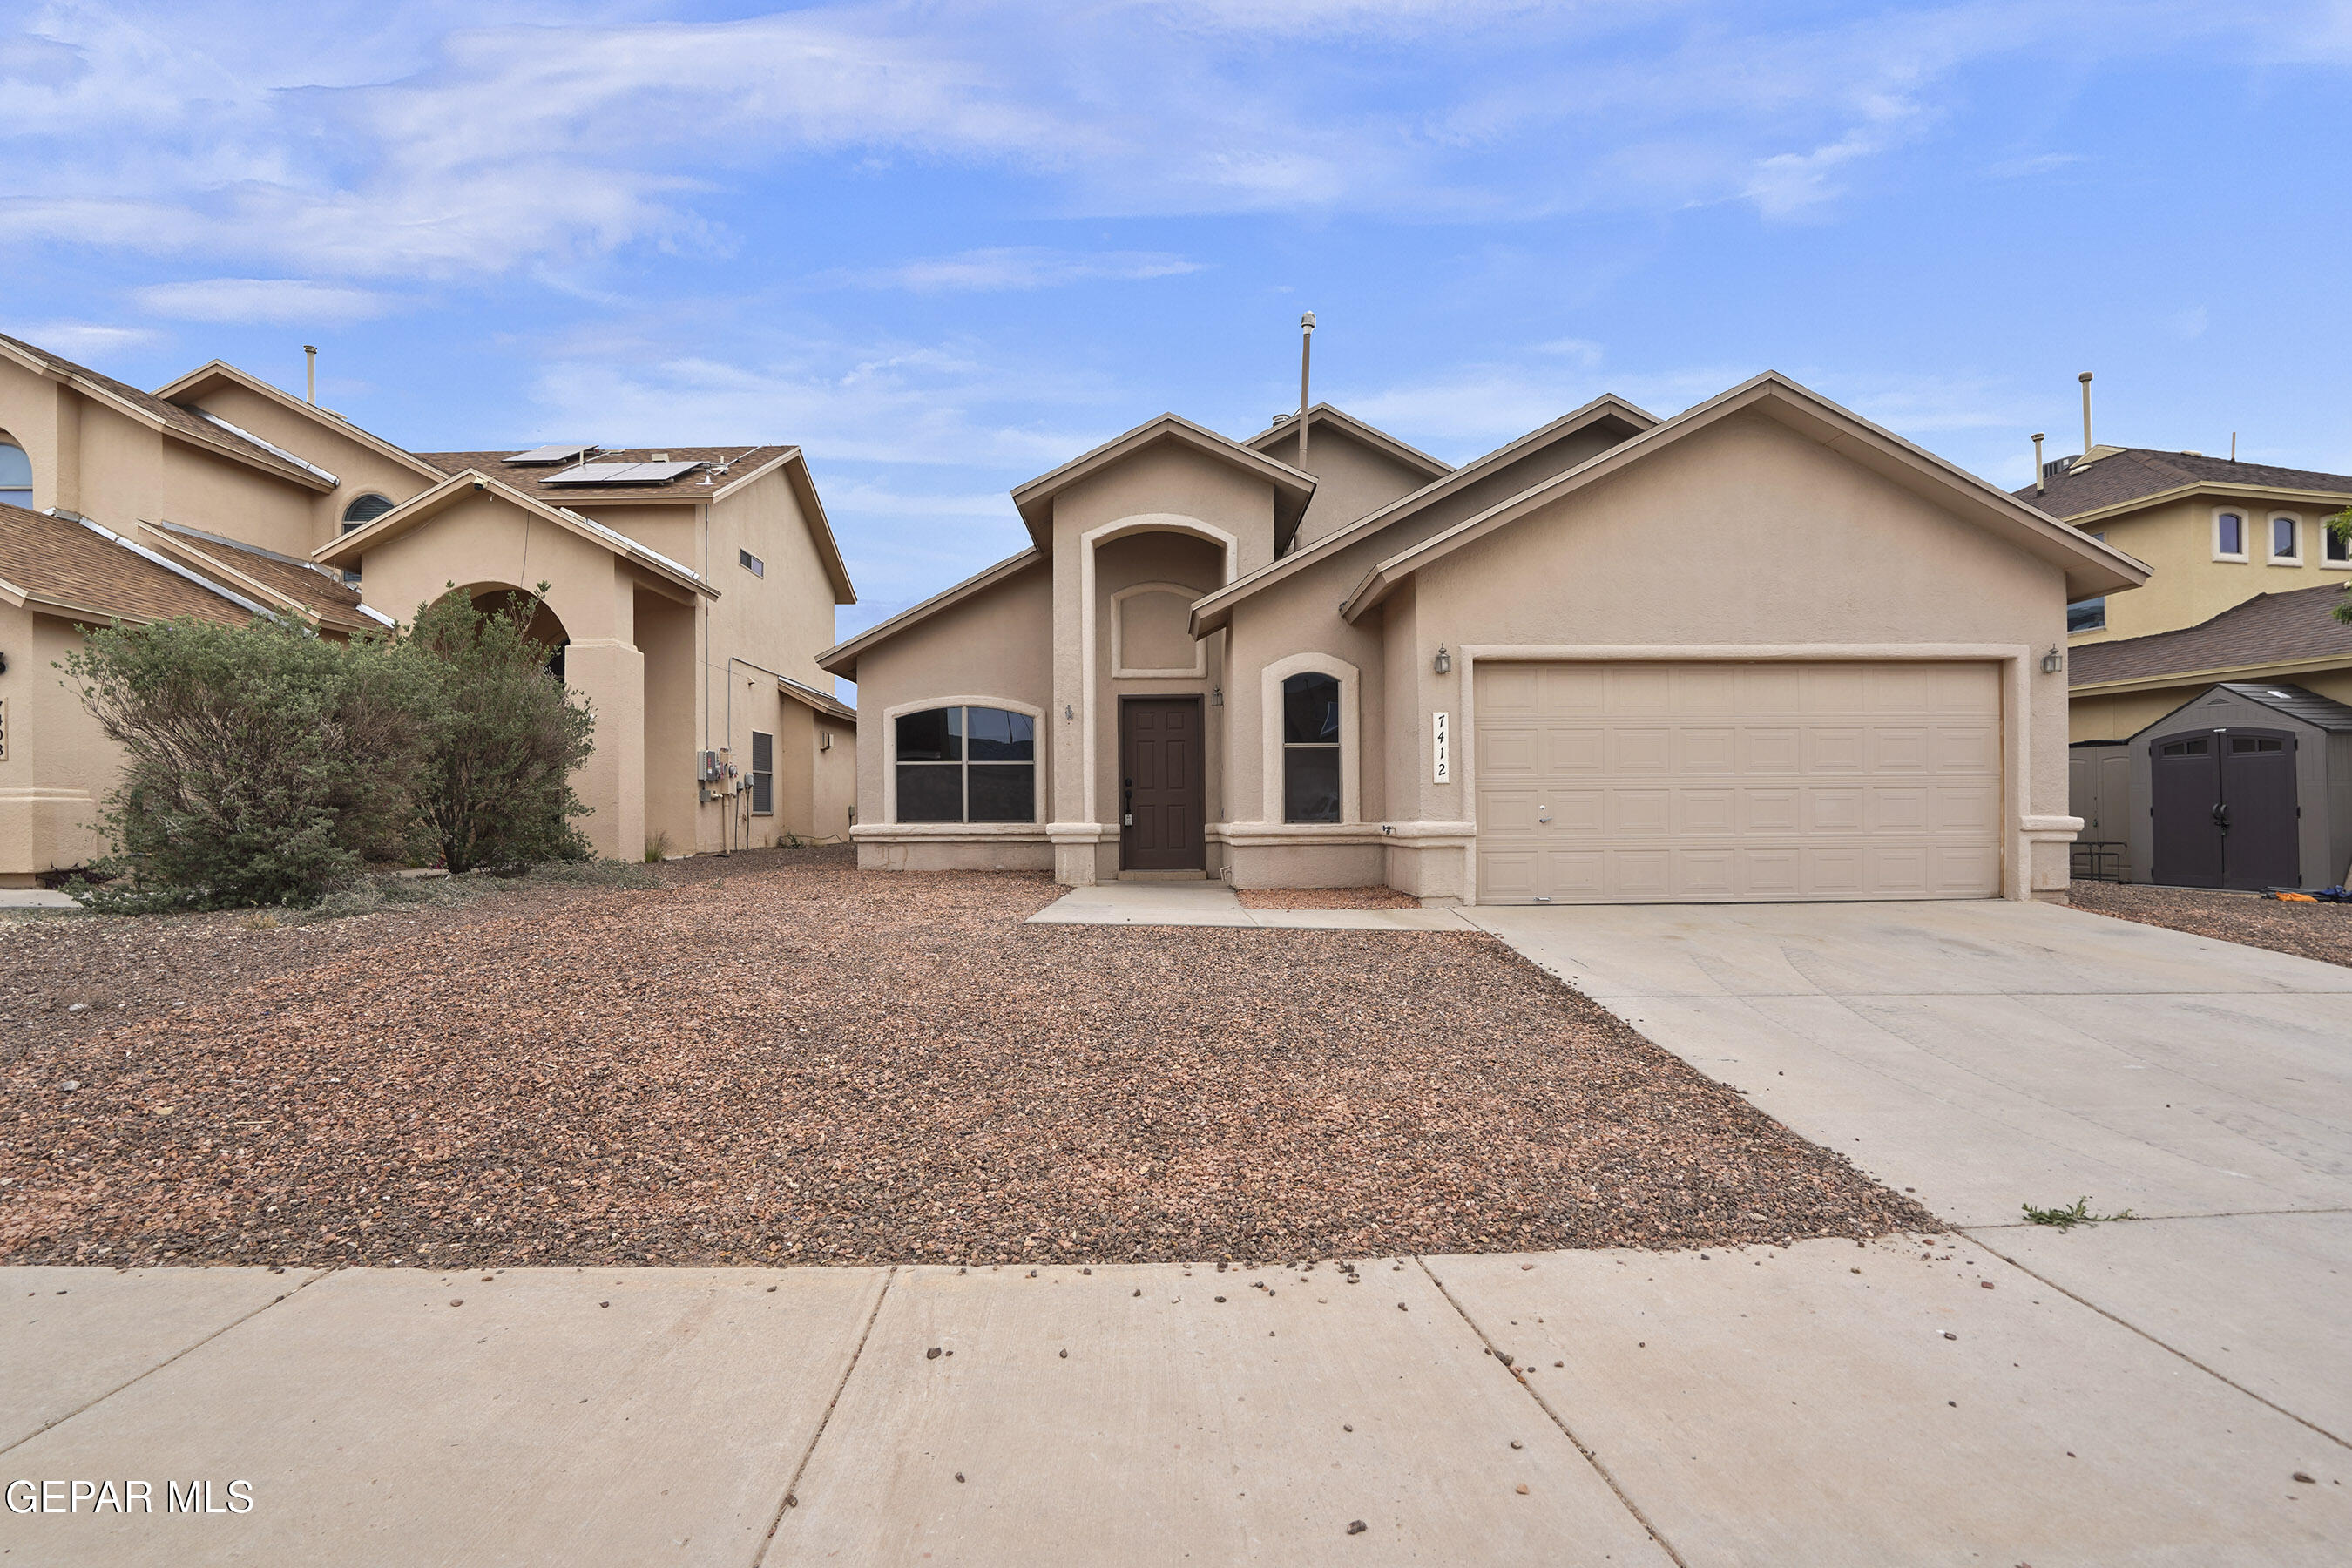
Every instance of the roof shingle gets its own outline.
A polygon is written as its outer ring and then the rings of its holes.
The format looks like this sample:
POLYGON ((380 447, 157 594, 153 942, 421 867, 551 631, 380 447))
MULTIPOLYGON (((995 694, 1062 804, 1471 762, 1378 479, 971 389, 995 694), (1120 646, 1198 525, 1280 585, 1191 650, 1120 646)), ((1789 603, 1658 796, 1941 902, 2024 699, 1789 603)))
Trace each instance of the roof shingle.
POLYGON ((2339 658, 2352 665, 2352 624, 2336 619, 2334 610, 2347 600, 2344 586, 2332 584, 2256 596, 2197 626, 2172 631, 2078 647, 2068 655, 2069 687, 2172 676, 2189 676, 2252 666, 2339 658))
POLYGON ((272 450, 197 413, 22 341, 0 333, 0 341, 61 373, 89 381, 120 400, 140 407, 178 431, 203 443, 241 450, 283 472, 288 456, 272 450))
POLYGON ((2126 447, 2081 468, 2061 467, 2072 459, 2054 460, 2046 467, 2044 493, 2037 496, 2030 484, 2011 493, 2053 517, 2069 518, 2192 485, 2308 490, 2352 500, 2352 476, 2239 462, 2192 453, 2126 447))
POLYGON ((199 562, 206 558, 294 601, 322 624, 346 633, 380 628, 381 624, 360 613, 361 595, 328 569, 267 550, 170 522, 152 525, 167 531, 199 562))
POLYGON ((0 503, 0 577, 48 607, 89 614, 100 620, 145 621, 178 617, 193 617, 242 626, 251 618, 251 612, 227 597, 182 575, 79 522, 0 503))

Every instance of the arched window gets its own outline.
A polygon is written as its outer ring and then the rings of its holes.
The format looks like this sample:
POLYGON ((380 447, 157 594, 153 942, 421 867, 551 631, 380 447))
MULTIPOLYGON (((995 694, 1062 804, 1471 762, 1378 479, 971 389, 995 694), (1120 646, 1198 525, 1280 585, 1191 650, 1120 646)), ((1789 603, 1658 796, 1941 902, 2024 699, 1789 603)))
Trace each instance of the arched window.
POLYGON ((342 516, 341 532, 347 533, 394 510, 394 503, 382 495, 367 494, 354 499, 346 508, 342 516))
POLYGON ((33 505, 33 479, 29 458, 24 449, 4 437, 0 437, 0 502, 28 509, 33 505))
POLYGON ((1033 822, 1035 818, 1035 721, 1028 715, 1002 709, 977 706, 940 708, 898 715, 895 721, 898 822, 1033 822))
POLYGON ((1311 671, 1290 676, 1282 682, 1282 718, 1285 820, 1291 823, 1334 823, 1341 821, 1340 687, 1335 676, 1311 671))

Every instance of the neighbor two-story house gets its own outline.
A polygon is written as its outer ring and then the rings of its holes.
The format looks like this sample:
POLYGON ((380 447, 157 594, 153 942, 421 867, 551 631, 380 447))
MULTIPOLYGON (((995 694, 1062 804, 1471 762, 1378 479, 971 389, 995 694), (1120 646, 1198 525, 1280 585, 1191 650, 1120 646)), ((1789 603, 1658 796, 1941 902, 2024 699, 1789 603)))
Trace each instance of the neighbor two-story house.
POLYGON ((791 446, 610 449, 579 441, 520 452, 415 453, 218 360, 151 394, 19 341, 0 336, 0 883, 85 863, 100 847, 92 826, 118 768, 112 751, 54 668, 90 626, 196 614, 241 622, 267 611, 337 637, 390 626, 451 591, 487 605, 548 585, 535 628, 563 679, 594 707, 594 752, 574 782, 591 813, 581 826, 598 854, 626 858, 844 835, 854 809, 855 712, 838 700, 814 656, 833 639, 834 608, 855 595, 803 453, 791 446))
POLYGON ((2148 564, 2147 585, 2119 598, 2090 597, 2069 605, 2069 672, 2074 813, 2085 820, 2083 870, 2175 884, 2257 889, 2337 882, 2352 858, 2352 625, 2336 618, 2352 578, 2352 547, 2326 521, 2352 504, 2352 476, 2235 461, 2196 454, 2097 445, 2085 456, 2058 459, 2018 496, 2148 564))

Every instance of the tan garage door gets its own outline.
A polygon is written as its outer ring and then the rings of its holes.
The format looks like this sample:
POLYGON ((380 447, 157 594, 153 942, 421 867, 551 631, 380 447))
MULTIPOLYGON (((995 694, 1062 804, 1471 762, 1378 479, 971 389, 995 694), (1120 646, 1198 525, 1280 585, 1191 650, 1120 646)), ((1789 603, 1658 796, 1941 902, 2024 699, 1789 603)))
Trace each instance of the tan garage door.
POLYGON ((2001 721, 1998 666, 1952 663, 1527 663, 1485 660, 1475 672, 1478 900, 1482 902, 1752 901, 1989 897, 2000 889, 2001 721))

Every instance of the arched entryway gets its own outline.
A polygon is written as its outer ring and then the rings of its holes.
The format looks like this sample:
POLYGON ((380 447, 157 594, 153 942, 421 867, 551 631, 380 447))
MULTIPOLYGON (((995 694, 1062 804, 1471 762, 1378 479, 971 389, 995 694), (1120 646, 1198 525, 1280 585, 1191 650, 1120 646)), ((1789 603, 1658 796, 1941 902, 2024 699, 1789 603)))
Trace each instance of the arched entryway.
MULTIPOLYGON (((547 650, 547 668, 560 683, 565 679, 565 652, 572 639, 562 620, 548 605, 541 601, 525 629, 525 636, 547 650)), ((506 614, 530 603, 535 595, 510 584, 489 583, 466 585, 443 598, 462 595, 468 598, 477 611, 486 616, 506 614)))

